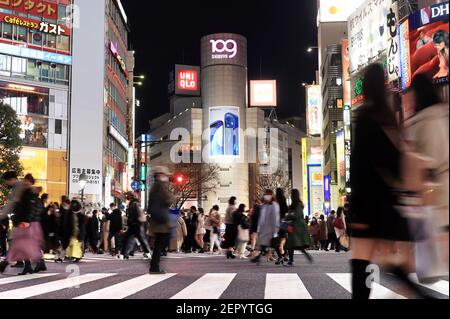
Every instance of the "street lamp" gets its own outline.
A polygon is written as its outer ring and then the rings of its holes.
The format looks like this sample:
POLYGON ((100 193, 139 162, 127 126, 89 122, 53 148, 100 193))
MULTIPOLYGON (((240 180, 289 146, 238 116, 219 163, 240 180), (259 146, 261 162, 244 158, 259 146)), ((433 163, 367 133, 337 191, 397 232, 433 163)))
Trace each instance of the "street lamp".
POLYGON ((134 76, 134 79, 139 79, 144 80, 145 79, 145 75, 140 75, 138 76, 134 76))
POLYGON ((88 180, 88 176, 84 173, 82 173, 79 178, 79 182, 81 194, 81 201, 84 207, 84 191, 88 180))
POLYGON ((316 46, 311 46, 307 48, 307 52, 310 53, 315 49, 320 49, 316 46))

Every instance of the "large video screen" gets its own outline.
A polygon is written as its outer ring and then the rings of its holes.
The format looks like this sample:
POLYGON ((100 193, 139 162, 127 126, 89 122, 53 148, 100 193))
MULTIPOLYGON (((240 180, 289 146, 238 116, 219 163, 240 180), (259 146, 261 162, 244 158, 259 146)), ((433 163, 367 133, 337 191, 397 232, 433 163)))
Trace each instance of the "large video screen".
POLYGON ((210 157, 231 156, 239 156, 239 130, 240 126, 239 115, 239 107, 214 107, 209 110, 210 128, 210 157))
POLYGON ((448 12, 449 3, 447 2, 424 8, 413 14, 400 27, 400 38, 402 70, 402 89, 407 89, 416 75, 422 73, 427 75, 437 83, 448 83, 449 77, 449 54, 448 37, 449 31, 448 12))

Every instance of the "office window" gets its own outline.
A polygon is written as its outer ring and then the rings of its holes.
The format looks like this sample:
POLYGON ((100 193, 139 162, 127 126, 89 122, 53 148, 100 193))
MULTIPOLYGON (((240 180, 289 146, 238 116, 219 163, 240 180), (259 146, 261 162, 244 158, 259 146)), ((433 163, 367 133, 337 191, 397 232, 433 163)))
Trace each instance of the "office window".
POLYGON ((60 120, 56 119, 55 122, 55 134, 62 134, 62 120, 60 120))
POLYGON ((2 23, 2 37, 6 39, 12 40, 13 32, 13 26, 10 24, 2 23))
POLYGON ((57 41, 56 48, 59 50, 70 51, 70 44, 69 37, 67 36, 62 36, 62 35, 57 37, 57 41))
POLYGON ((44 46, 51 48, 56 48, 56 36, 51 34, 46 34, 44 37, 44 46))
POLYGON ((41 45, 43 44, 43 35, 41 32, 37 31, 32 31, 30 30, 29 34, 29 38, 28 42, 34 45, 42 46, 41 45))
POLYGON ((36 65, 36 61, 32 60, 28 60, 27 65, 27 78, 31 80, 38 80, 39 78, 39 70, 36 65))
POLYGON ((26 75, 27 61, 27 59, 15 57, 12 57, 12 62, 11 66, 12 66, 11 70, 13 74, 26 75))
POLYGON ((0 55, 0 75, 9 76, 11 75, 11 56, 4 55, 0 55))

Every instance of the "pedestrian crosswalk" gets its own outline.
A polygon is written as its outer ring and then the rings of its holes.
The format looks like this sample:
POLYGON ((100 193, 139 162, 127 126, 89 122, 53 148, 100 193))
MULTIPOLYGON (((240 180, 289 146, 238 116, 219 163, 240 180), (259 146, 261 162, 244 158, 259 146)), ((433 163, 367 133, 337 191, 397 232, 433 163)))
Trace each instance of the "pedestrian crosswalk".
MULTIPOLYGON (((350 298, 351 294, 351 273, 333 273, 323 274, 322 278, 315 277, 314 283, 309 277, 305 282, 298 273, 271 273, 265 274, 265 280, 260 280, 251 284, 238 285, 242 274, 234 273, 205 273, 189 283, 185 281, 186 275, 174 273, 155 275, 124 276, 116 273, 91 273, 73 276, 54 273, 7 277, 0 277, 0 299, 12 299, 45 298, 46 294, 65 292, 60 298, 87 299, 123 299, 132 297, 147 291, 155 290, 163 293, 178 281, 185 282, 184 286, 177 285, 179 290, 171 296, 163 298, 190 300, 197 299, 221 299, 223 295, 231 296, 239 290, 246 289, 253 291, 260 289, 264 290, 264 298, 269 300, 284 299, 320 299, 316 289, 310 289, 320 284, 318 281, 330 278, 334 286, 326 288, 347 291, 350 298)), ((404 295, 391 285, 385 286, 381 284, 374 283, 370 299, 407 299, 404 295)), ((436 294, 438 298, 449 299, 449 280, 442 280, 436 283, 423 286, 436 294)), ((418 279, 415 275, 411 277, 418 279)))

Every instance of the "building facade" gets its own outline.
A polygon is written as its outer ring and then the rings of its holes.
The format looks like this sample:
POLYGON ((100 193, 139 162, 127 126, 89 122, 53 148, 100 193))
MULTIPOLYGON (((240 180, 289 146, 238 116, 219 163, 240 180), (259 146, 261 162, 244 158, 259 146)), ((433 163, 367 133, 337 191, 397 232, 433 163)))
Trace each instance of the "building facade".
POLYGON ((21 138, 24 146, 19 157, 25 173, 31 173, 35 177, 37 186, 42 186, 43 192, 50 193, 50 201, 60 201, 61 196, 67 192, 68 144, 70 109, 70 78, 72 62, 72 49, 71 0, 43 1, 33 1, 31 6, 13 1, 6 0, 0 2, 0 99, 15 110, 21 123, 21 138))
POLYGON ((78 28, 74 29, 73 54, 75 63, 72 74, 72 101, 70 150, 69 191, 71 196, 79 195, 80 189, 79 176, 86 173, 88 181, 84 193, 88 201, 104 205, 113 202, 124 201, 123 193, 130 188, 132 170, 128 166, 130 146, 134 135, 134 120, 129 118, 134 116, 134 98, 133 81, 134 55, 130 48, 128 36, 130 31, 128 19, 119 0, 99 0, 94 2, 86 0, 75 0, 75 4, 81 13, 78 28))

